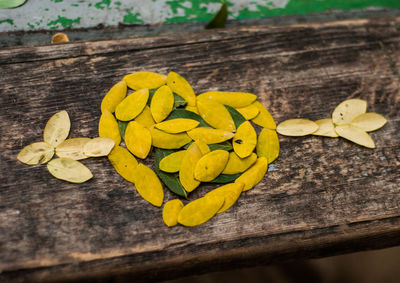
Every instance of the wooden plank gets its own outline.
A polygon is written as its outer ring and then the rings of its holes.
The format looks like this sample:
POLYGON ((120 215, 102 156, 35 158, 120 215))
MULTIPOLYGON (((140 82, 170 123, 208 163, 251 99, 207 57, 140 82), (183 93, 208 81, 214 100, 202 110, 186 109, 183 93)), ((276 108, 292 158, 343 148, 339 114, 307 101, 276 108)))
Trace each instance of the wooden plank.
MULTIPOLYGON (((168 278, 185 274, 239 266, 267 263, 301 257, 314 257, 366 249, 392 246, 400 243, 399 132, 400 90, 399 60, 400 18, 286 26, 277 28, 262 26, 241 29, 194 33, 187 38, 177 35, 118 41, 88 42, 51 46, 8 49, 0 51, 0 124, 1 138, 0 249, 0 279, 70 279, 124 276, 141 280, 168 278), (44 166, 26 166, 16 161, 16 155, 23 146, 41 140, 43 128, 48 118, 57 111, 64 109, 70 114, 72 125, 70 137, 96 137, 100 103, 106 91, 124 75, 139 70, 149 70, 164 73, 173 70, 185 76, 192 84, 197 93, 213 89, 255 92, 279 122, 289 118, 306 117, 314 120, 327 117, 338 103, 347 98, 359 97, 368 101, 368 111, 382 113, 390 121, 384 128, 371 134, 377 145, 375 150, 364 149, 344 140, 317 137, 291 138, 281 136, 281 155, 264 179, 256 188, 245 193, 233 208, 201 226, 192 228, 179 227, 167 228, 162 222, 160 209, 153 207, 140 198, 132 185, 120 178, 105 158, 83 160, 95 176, 91 181, 79 185, 62 182, 51 177, 44 166)), ((211 186, 204 186, 193 192, 192 200, 203 195, 211 186)), ((174 197, 167 192, 167 200, 174 197)))
POLYGON ((0 54, 0 64, 20 63, 25 62, 79 57, 83 56, 104 55, 109 55, 118 53, 142 51, 148 49, 173 47, 178 44, 190 48, 190 44, 198 44, 226 40, 229 42, 239 39, 243 41, 248 40, 252 40, 256 37, 259 44, 265 44, 265 51, 269 53, 272 51, 281 51, 277 48, 289 48, 295 41, 299 44, 306 44, 315 48, 323 46, 323 42, 319 41, 320 36, 320 32, 329 33, 333 38, 345 36, 349 34, 348 26, 352 27, 352 33, 356 33, 359 38, 358 44, 362 44, 369 40, 367 36, 375 36, 377 40, 384 40, 387 38, 391 40, 397 40, 393 35, 397 32, 393 25, 385 21, 374 20, 374 28, 375 34, 368 35, 368 19, 353 20, 319 23, 312 23, 292 25, 298 27, 303 33, 296 35, 284 26, 278 26, 262 25, 237 28, 222 29, 214 30, 213 32, 205 31, 165 34, 155 37, 132 38, 117 40, 110 40, 90 42, 74 42, 66 44, 47 45, 28 48, 24 47, 12 48, 5 48, 0 54), (309 36, 305 37, 311 27, 313 36, 309 36), (379 30, 386 30, 381 34, 379 30), (324 25, 327 29, 321 30, 324 25), (260 38, 264 41, 259 42, 260 38))

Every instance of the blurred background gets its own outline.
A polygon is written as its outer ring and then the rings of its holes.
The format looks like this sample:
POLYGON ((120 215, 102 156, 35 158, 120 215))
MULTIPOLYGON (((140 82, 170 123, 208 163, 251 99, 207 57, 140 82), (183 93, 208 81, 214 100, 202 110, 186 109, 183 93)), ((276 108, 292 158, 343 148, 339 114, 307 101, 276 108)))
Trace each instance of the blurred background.
MULTIPOLYGON (((54 34, 60 31, 64 32, 70 41, 117 39, 135 36, 148 36, 176 32, 202 30, 208 22, 216 19, 214 27, 223 27, 227 16, 226 26, 231 27, 255 24, 288 24, 292 23, 375 17, 386 15, 400 16, 400 0, 247 0, 225 1, 226 13, 222 9, 224 2, 218 0, 91 0, 0 0, 0 48, 22 45, 42 45, 49 44, 54 34)), ((376 282, 395 283, 400 282, 400 247, 364 252, 325 258, 291 262, 263 267, 257 267, 199 275, 164 282, 172 283, 195 282, 241 282, 268 282, 272 283, 307 282, 376 282)))
POLYGON ((174 280, 165 281, 162 283, 184 283, 188 282, 195 283, 262 283, 266 282, 271 283, 310 283, 314 282, 327 283, 334 283, 338 282, 343 283, 398 283, 400 280, 400 247, 380 250, 354 253, 345 255, 316 259, 289 262, 275 265, 241 269, 219 272, 187 277, 174 280))

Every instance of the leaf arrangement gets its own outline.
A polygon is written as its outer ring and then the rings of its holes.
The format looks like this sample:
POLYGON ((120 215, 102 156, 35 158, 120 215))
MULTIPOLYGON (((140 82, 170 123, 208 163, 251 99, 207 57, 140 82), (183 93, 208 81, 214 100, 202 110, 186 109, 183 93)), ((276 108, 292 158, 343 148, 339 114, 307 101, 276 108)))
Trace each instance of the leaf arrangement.
POLYGON ((378 129, 386 123, 386 119, 379 114, 366 112, 367 105, 365 101, 358 99, 346 100, 339 104, 332 113, 332 118, 322 119, 315 122, 305 119, 291 119, 280 123, 277 127, 270 113, 257 99, 256 95, 243 92, 210 91, 196 95, 193 89, 186 79, 174 72, 164 75, 151 72, 137 72, 126 76, 111 88, 102 100, 99 127, 99 137, 93 139, 87 138, 68 138, 71 124, 67 111, 61 111, 52 116, 44 128, 43 141, 26 146, 18 155, 18 160, 29 165, 48 162, 47 168, 54 177, 74 183, 86 182, 93 176, 89 169, 78 161, 89 157, 107 156, 110 162, 118 173, 125 179, 134 184, 137 191, 146 201, 159 208, 164 204, 164 193, 163 184, 173 193, 186 199, 202 183, 223 184, 203 196, 184 205, 181 199, 174 199, 165 203, 162 214, 165 224, 170 227, 179 224, 186 226, 197 226, 211 219, 214 215, 228 210, 237 200, 243 191, 250 190, 262 180, 268 169, 268 165, 278 157, 280 148, 277 132, 283 135, 294 136, 316 135, 331 137, 340 136, 363 146, 374 148, 375 144, 367 133, 378 129), (150 167, 138 162, 136 158, 145 159, 155 151, 154 172, 150 167), (260 126, 261 130, 257 136, 255 125, 260 126), (49 162, 55 153, 59 157, 49 162), (129 88, 134 92, 128 94, 129 88))
POLYGON ((92 173, 87 167, 77 160, 85 159, 89 157, 96 157, 107 156, 114 146, 114 141, 107 137, 98 137, 93 139, 87 138, 75 138, 67 139, 71 126, 69 114, 64 110, 55 114, 48 120, 43 133, 43 141, 33 143, 23 148, 16 157, 21 162, 28 165, 47 164, 48 171, 55 177, 59 179, 74 183, 80 183, 85 182, 93 177, 92 173), (59 158, 51 160, 55 153, 59 158))
POLYGON ((185 198, 202 183, 226 184, 211 191, 203 197, 184 206, 181 200, 176 199, 164 204, 163 218, 166 225, 172 226, 178 223, 187 226, 194 226, 204 223, 217 213, 221 213, 233 205, 243 191, 247 191, 260 182, 267 171, 269 162, 273 162, 279 156, 279 141, 275 130, 276 125, 270 113, 257 99, 256 95, 243 92, 233 92, 211 91, 196 95, 193 89, 186 79, 174 72, 170 72, 167 76, 151 72, 138 72, 126 76, 119 82, 113 86, 103 99, 101 106, 102 113, 99 124, 99 136, 112 138, 116 145, 107 158, 121 176, 134 184, 139 194, 147 201, 155 206, 162 206, 164 197, 163 184, 174 194, 185 198), (137 162, 136 158, 146 159, 154 149, 155 154, 154 171, 149 167, 137 162), (263 128, 258 138, 253 123, 263 128), (120 145, 123 139, 126 148, 120 145), (134 92, 128 95, 128 89, 134 92))
POLYGON ((277 132, 282 135, 291 136, 296 136, 315 135, 329 137, 341 137, 362 146, 369 148, 375 148, 375 144, 368 132, 374 131, 379 129, 385 125, 387 121, 382 115, 371 112, 367 113, 367 102, 360 99, 350 99, 342 102, 336 107, 332 113, 332 118, 327 118, 315 121, 315 122, 305 119, 291 119, 284 121, 277 126, 277 132))

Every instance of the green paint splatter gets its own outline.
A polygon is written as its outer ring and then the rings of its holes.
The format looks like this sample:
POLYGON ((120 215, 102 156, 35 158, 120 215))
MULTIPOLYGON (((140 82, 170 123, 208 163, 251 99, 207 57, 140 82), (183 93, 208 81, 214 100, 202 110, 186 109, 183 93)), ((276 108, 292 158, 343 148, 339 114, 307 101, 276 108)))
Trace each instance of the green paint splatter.
POLYGON ((79 7, 79 4, 71 4, 72 7, 79 7))
MULTIPOLYGON (((247 6, 240 10, 238 14, 233 17, 237 19, 266 18, 270 17, 288 15, 299 15, 312 13, 325 12, 331 10, 340 10, 344 11, 355 10, 362 10, 367 8, 374 7, 393 9, 400 9, 400 0, 290 0, 285 8, 273 8, 266 4, 256 5, 256 9, 249 9, 247 6)), ((170 8, 173 14, 164 21, 167 23, 174 23, 196 21, 208 21, 212 19, 214 14, 207 12, 207 4, 214 3, 221 3, 221 0, 206 0, 202 1, 190 0, 169 0, 165 2, 170 8)), ((229 7, 233 6, 234 0, 229 1, 224 1, 227 3, 229 12, 229 7)), ((273 1, 264 1, 267 3, 273 3, 273 1)), ((229 15, 233 16, 230 11, 229 15)), ((249 1, 254 5, 256 4, 249 1)))
POLYGON ((124 15, 123 22, 126 23, 144 23, 144 21, 139 18, 140 16, 140 14, 138 13, 132 14, 131 11, 127 11, 127 14, 124 15))
POLYGON ((5 20, 0 20, 0 24, 5 23, 9 23, 7 24, 13 25, 14 23, 12 19, 3 19, 5 20))
POLYGON ((98 1, 95 5, 95 8, 102 10, 106 9, 104 8, 109 8, 111 3, 111 0, 103 0, 99 2, 98 1))
MULTIPOLYGON (((174 15, 166 19, 165 23, 175 23, 195 21, 208 21, 212 19, 214 15, 213 13, 207 13, 207 7, 203 4, 215 3, 221 3, 221 0, 196 1, 188 1, 191 3, 190 7, 187 7, 188 0, 171 0, 166 2, 167 5, 169 5, 174 15), (183 10, 183 14, 184 15, 180 16, 175 15, 179 13, 183 10), (204 7, 200 7, 202 3, 204 7)), ((227 2, 228 7, 232 5, 227 2)))
POLYGON ((58 3, 63 2, 63 0, 50 0, 56 3, 58 3))
POLYGON ((122 3, 120 1, 116 1, 114 4, 114 5, 119 6, 121 6, 122 3))
POLYGON ((36 28, 35 27, 34 25, 28 22, 27 25, 32 29, 36 28))
POLYGON ((67 10, 65 9, 60 10, 63 12, 64 12, 67 10))
POLYGON ((49 11, 49 8, 45 8, 45 11, 49 11))
POLYGON ((241 10, 236 18, 237 19, 263 18, 287 15, 299 15, 312 13, 325 12, 331 10, 340 10, 344 11, 355 10, 361 10, 370 7, 390 8, 393 9, 400 8, 400 1, 396 0, 342 0, 341 1, 335 0, 328 0, 322 1, 312 0, 314 1, 306 0, 292 0, 287 4, 285 8, 271 8, 260 5, 257 5, 257 11, 251 11, 247 8, 241 10))
POLYGON ((47 26, 53 26, 49 28, 52 29, 56 29, 58 26, 58 24, 62 24, 60 25, 64 28, 70 28, 72 27, 74 23, 80 23, 81 17, 77 17, 76 19, 71 19, 64 17, 62 17, 58 16, 57 20, 52 21, 47 24, 47 26))

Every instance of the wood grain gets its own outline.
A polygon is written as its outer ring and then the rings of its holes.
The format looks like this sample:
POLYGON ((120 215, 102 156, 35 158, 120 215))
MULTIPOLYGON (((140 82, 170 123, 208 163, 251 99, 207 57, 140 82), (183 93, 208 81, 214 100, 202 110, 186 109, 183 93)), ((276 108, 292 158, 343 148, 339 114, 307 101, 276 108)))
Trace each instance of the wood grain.
MULTIPOLYGON (((0 237, 0 279, 33 281, 108 278, 140 281, 165 279, 183 275, 308 257, 317 257, 354 251, 392 246, 400 244, 400 144, 400 77, 399 72, 400 50, 400 18, 394 18, 297 25, 279 27, 263 26, 110 41, 88 42, 36 47, 23 47, 0 50, 0 116, 1 146, 0 237), (368 111, 381 113, 390 121, 380 130, 371 134, 377 145, 375 150, 366 149, 344 140, 311 136, 299 138, 280 137, 281 153, 262 182, 255 188, 243 194, 235 206, 201 226, 192 228, 179 227, 169 228, 162 223, 161 209, 153 207, 140 198, 132 185, 118 176, 106 158, 89 159, 82 162, 93 171, 94 178, 85 184, 71 184, 52 178, 44 166, 25 166, 15 159, 21 147, 42 139, 44 124, 52 114, 63 109, 68 110, 72 123, 70 137, 96 137, 101 99, 110 87, 128 73, 147 70, 165 73, 174 70, 188 79, 197 93, 214 89, 252 92, 256 93, 278 122, 291 118, 303 117, 315 120, 328 117, 336 105, 344 99, 358 97, 368 101, 368 111)), ((204 194, 212 187, 204 185, 193 193, 191 200, 204 194)), ((167 200, 175 197, 166 192, 167 200)))

